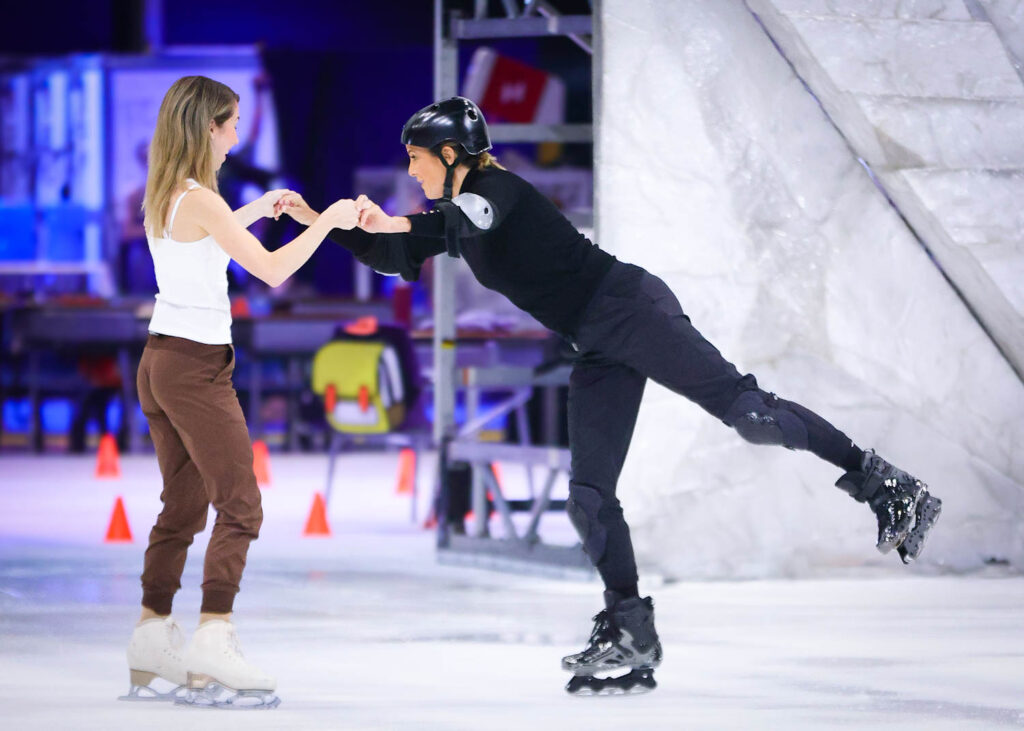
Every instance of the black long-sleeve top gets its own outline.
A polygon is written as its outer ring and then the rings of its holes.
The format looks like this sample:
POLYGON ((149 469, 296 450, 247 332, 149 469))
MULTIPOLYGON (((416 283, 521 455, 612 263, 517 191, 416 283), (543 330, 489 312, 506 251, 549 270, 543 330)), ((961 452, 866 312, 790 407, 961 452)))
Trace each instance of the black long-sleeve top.
MULTIPOLYGON (((548 199, 523 179, 508 171, 491 167, 480 170, 471 168, 464 180, 459 193, 473 193, 485 198, 494 209, 491 225, 486 229, 477 228, 463 212, 458 211, 460 251, 477 280, 484 286, 500 293, 548 328, 565 337, 573 337, 585 307, 615 259, 579 233, 548 199)), ((417 280, 426 258, 445 252, 445 217, 436 208, 428 212, 409 216, 411 232, 398 234, 369 234, 357 228, 350 230, 334 229, 328 237, 352 252, 358 260, 381 273, 398 274, 408 281, 417 280)))

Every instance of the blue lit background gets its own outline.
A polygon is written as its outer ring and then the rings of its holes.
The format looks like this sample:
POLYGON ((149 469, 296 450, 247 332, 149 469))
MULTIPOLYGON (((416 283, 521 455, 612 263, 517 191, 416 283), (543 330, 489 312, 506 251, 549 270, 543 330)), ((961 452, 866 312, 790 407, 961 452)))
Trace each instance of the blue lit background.
MULTIPOLYGON (((0 363, 1 447, 62 448, 92 447, 102 432, 146 431, 135 402, 126 421, 114 355, 59 343, 50 351, 22 342, 18 308, 73 307, 127 309, 151 304, 155 286, 150 257, 137 220, 145 168, 145 143, 155 121, 155 106, 175 77, 200 72, 231 84, 242 98, 241 143, 220 175, 221 193, 235 206, 252 199, 269 186, 298 189, 315 209, 365 191, 396 209, 409 205, 408 191, 366 190, 366 171, 404 168, 406 158, 398 136, 407 116, 433 99, 433 1, 399 0, 379 3, 316 0, 223 2, 131 0, 82 3, 62 0, 46 3, 45 23, 36 5, 6 7, 0 29, 0 343, 4 352, 0 363), (256 106, 262 105, 261 126, 251 148, 245 149, 256 106), (113 380, 93 377, 97 367, 115 369, 113 380), (39 384, 34 411, 28 395, 33 377, 39 384), (261 99, 256 80, 270 92, 261 99)), ((234 265, 228 274, 232 299, 244 299, 244 316, 266 317, 295 301, 349 301, 359 293, 352 257, 340 247, 325 243, 282 291, 273 292, 234 265)), ((568 89, 567 121, 589 121, 590 67, 559 40, 516 39, 487 45, 558 73, 568 89)), ((271 391, 287 380, 285 361, 251 362, 240 347, 236 383, 258 368, 271 391)), ((286 219, 257 223, 254 233, 271 249, 293 238, 302 228, 286 219)), ((373 275, 368 294, 389 308, 395 279, 373 275)), ((410 298, 414 312, 429 314, 429 295, 423 283, 415 283, 410 298)), ((534 159, 535 145, 510 145, 497 148, 534 159)), ((446 4, 472 15, 474 0, 451 0, 446 4)), ((461 44, 460 68, 466 70, 474 44, 461 44)), ((280 417, 269 417, 263 428, 281 428, 280 417)), ((562 160, 579 153, 567 145, 562 160)))

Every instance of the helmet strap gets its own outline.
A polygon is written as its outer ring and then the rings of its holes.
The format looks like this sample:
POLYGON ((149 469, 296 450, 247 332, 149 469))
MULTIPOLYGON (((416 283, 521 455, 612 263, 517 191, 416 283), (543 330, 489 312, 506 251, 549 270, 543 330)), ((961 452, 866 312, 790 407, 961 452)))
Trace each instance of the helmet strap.
POLYGON ((434 148, 434 152, 439 158, 446 169, 442 200, 451 200, 453 192, 454 172, 458 165, 468 156, 465 151, 461 149, 457 150, 455 159, 449 164, 442 153, 443 146, 447 146, 455 149, 454 145, 447 143, 443 143, 434 148))
POLYGON ((455 166, 446 166, 446 172, 443 191, 443 200, 451 200, 453 192, 453 182, 455 166))

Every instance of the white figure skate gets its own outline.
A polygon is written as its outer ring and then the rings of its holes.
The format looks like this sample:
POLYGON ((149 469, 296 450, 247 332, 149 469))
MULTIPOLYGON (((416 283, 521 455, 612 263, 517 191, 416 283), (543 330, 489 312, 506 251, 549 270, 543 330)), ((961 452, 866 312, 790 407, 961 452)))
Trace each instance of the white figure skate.
POLYGON ((276 680, 247 662, 242 654, 233 623, 222 620, 212 620, 204 623, 197 629, 185 653, 185 665, 187 672, 187 690, 178 703, 196 706, 235 709, 264 709, 276 707, 281 701, 273 692, 276 688, 276 680))
POLYGON ((168 617, 148 619, 138 624, 133 632, 127 652, 130 675, 130 691, 118 699, 129 701, 173 701, 184 695, 184 688, 187 679, 183 657, 185 641, 180 628, 172 618, 168 617))

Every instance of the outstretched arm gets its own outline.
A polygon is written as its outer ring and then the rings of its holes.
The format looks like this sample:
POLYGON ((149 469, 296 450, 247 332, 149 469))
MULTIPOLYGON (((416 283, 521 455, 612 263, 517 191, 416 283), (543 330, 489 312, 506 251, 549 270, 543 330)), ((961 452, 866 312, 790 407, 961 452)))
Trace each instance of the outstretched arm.
MULTIPOLYGON (((211 191, 203 189, 193 193, 196 219, 200 226, 215 239, 223 250, 249 272, 273 287, 279 286, 306 262, 332 228, 353 228, 358 221, 354 201, 342 199, 331 206, 305 231, 290 242, 271 252, 265 249, 258 239, 241 226, 223 198, 211 191)), ((275 211, 275 204, 281 199, 279 194, 271 203, 271 211, 275 211)))
POLYGON ((399 233, 406 232, 418 237, 442 238, 455 236, 460 239, 467 239, 483 235, 500 227, 508 214, 518 203, 520 188, 507 177, 482 179, 474 184, 474 191, 461 193, 451 201, 438 201, 430 211, 405 217, 390 217, 371 201, 363 201, 363 195, 357 201, 357 206, 360 210, 360 228, 369 231, 385 233, 399 233))
POLYGON ((276 189, 267 192, 257 199, 233 211, 234 218, 243 228, 247 228, 263 217, 271 217, 278 218, 280 213, 276 205, 283 195, 292 192, 286 189, 276 189))
MULTIPOLYGON (((408 219, 404 217, 387 217, 395 223, 391 226, 375 226, 372 231, 354 228, 350 230, 333 229, 328 236, 331 241, 347 249, 360 261, 380 273, 392 275, 396 274, 408 281, 417 281, 422 266, 426 259, 444 251, 444 241, 408 235, 408 219)), ((301 223, 312 226, 318 219, 318 214, 296 193, 291 193, 282 198, 279 207, 301 223)), ((356 208, 381 210, 365 196, 360 196, 355 202, 356 208)))

